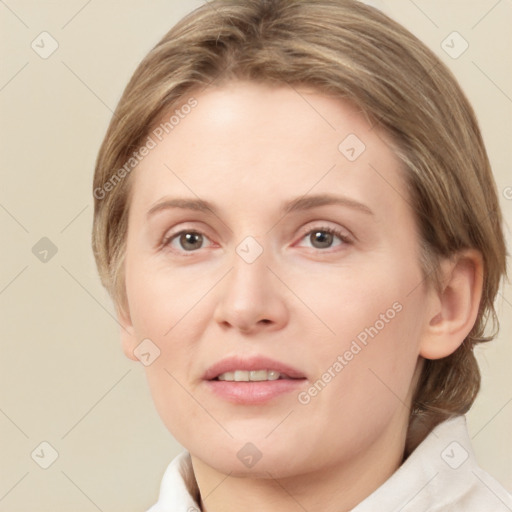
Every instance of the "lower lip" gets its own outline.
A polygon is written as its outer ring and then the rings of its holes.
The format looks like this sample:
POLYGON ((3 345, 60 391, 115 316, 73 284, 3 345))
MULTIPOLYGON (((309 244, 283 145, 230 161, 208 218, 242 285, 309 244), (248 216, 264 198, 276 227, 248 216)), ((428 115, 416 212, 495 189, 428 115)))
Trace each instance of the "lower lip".
POLYGON ((217 395, 226 400, 238 404, 262 404, 272 399, 289 392, 296 391, 303 385, 306 379, 280 379, 272 381, 252 381, 246 382, 224 381, 219 381, 213 380, 209 381, 205 381, 210 390, 217 395))

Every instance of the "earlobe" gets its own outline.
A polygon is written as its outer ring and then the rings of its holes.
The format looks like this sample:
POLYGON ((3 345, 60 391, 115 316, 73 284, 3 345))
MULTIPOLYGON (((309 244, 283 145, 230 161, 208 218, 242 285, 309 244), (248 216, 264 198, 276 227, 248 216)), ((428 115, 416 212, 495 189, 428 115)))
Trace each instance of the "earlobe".
POLYGON ((120 327, 121 343, 124 354, 131 360, 138 361, 137 357, 134 355, 134 351, 137 345, 137 339, 128 309, 123 307, 117 307, 117 316, 120 327))
POLYGON ((442 285, 440 290, 432 290, 432 306, 425 320, 426 324, 420 348, 420 355, 427 359, 438 359, 448 356, 457 350, 472 329, 477 318, 481 299, 483 283, 483 261, 480 251, 469 249, 460 252, 452 258, 441 263, 441 279, 442 285))

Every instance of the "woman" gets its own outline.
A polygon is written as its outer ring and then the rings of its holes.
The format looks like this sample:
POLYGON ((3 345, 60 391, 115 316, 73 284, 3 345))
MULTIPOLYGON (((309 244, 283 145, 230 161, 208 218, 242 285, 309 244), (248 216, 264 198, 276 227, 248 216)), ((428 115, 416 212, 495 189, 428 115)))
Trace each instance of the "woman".
POLYGON ((289 1, 241 1, 213 0, 181 20, 142 61, 123 94, 101 148, 94 177, 95 208, 93 245, 101 279, 116 303, 125 355, 145 365, 150 389, 162 421, 186 450, 171 463, 163 479, 158 503, 150 511, 306 510, 312 511, 512 510, 512 497, 478 466, 471 451, 464 416, 476 397, 481 382, 472 347, 493 337, 484 332, 506 264, 500 212, 492 174, 474 113, 450 72, 417 38, 377 10, 351 0, 289 1))

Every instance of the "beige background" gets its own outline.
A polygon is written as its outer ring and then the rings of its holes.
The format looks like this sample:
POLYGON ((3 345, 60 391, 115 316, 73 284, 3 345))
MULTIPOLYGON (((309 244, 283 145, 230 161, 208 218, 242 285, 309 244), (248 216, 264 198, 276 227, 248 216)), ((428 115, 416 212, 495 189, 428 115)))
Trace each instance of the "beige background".
MULTIPOLYGON (((143 511, 156 500, 160 479, 168 463, 181 449, 161 423, 153 407, 141 365, 125 359, 121 351, 112 305, 98 281, 90 247, 92 212, 91 182, 95 157, 112 112, 125 85, 140 59, 180 17, 203 2, 196 0, 63 1, 7 0, 0 2, 0 28, 2 47, 0 76, 1 156, 0 222, 2 237, 2 262, 0 270, 1 345, 0 362, 0 512, 31 511, 143 511), (45 30, 58 42, 59 48, 45 60, 30 47, 33 40, 45 30), (31 251, 41 237, 48 237, 59 251, 44 264, 31 251), (35 461, 49 460, 49 449, 37 447, 45 440, 59 453, 56 462, 44 470, 35 461)), ((508 0, 385 0, 373 2, 420 37, 451 67, 475 107, 491 159, 508 225, 512 217, 512 142, 512 72, 509 59, 512 47, 512 2, 508 0), (455 30, 470 44, 468 50, 455 60, 442 50, 441 42, 455 30)), ((507 487, 512 489, 512 369, 512 290, 506 286, 497 301, 503 327, 498 341, 478 351, 484 377, 482 392, 468 419, 479 463, 507 487)))

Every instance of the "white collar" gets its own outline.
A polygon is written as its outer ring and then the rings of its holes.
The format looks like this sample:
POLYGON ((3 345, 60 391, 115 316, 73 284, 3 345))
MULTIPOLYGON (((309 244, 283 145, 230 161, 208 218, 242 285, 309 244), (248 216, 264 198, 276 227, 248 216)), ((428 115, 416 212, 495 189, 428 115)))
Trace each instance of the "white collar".
POLYGON ((350 512, 400 511, 401 512, 436 511, 485 512, 512 512, 512 496, 493 478, 479 467, 472 449, 465 416, 458 416, 439 423, 388 480, 350 512))
MULTIPOLYGON (((432 431, 388 480, 354 508, 351 512, 416 512, 420 511, 439 512, 512 512, 512 497, 495 479, 479 468, 472 450, 465 417, 459 416, 439 424, 432 431)), ((189 452, 184 451, 175 458, 168 467, 163 477, 158 502, 147 512, 199 512, 197 485, 194 476, 189 452)))

